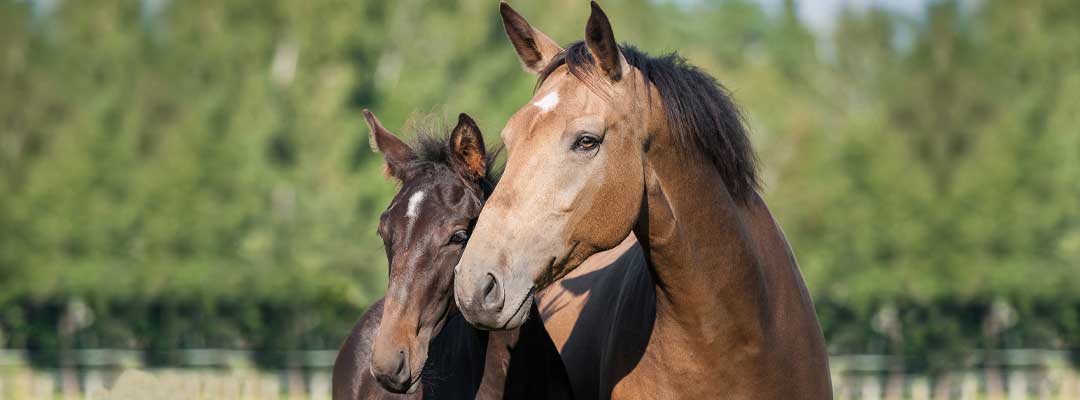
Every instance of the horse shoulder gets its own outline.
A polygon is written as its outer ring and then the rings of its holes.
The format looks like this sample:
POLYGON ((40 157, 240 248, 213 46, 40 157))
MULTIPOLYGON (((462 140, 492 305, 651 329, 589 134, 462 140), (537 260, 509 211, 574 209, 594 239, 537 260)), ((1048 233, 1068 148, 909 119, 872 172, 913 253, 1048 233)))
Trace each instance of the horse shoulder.
POLYGON ((407 399, 418 399, 420 396, 394 394, 383 389, 375 380, 370 371, 371 344, 377 333, 382 316, 383 306, 383 300, 381 298, 370 306, 357 322, 339 350, 334 365, 332 375, 332 399, 337 400, 365 400, 384 399, 388 400, 407 399))

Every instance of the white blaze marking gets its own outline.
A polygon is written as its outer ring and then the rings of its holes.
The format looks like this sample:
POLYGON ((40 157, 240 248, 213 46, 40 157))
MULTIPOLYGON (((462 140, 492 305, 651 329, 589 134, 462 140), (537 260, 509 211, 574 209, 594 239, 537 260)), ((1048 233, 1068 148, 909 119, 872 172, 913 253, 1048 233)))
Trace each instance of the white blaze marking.
POLYGON ((425 195, 423 191, 418 191, 410 196, 408 204, 406 216, 411 219, 415 219, 417 216, 419 204, 421 203, 425 195))
POLYGON ((559 100, 558 94, 554 92, 551 92, 538 101, 533 104, 540 108, 543 112, 547 112, 554 108, 558 104, 559 100))

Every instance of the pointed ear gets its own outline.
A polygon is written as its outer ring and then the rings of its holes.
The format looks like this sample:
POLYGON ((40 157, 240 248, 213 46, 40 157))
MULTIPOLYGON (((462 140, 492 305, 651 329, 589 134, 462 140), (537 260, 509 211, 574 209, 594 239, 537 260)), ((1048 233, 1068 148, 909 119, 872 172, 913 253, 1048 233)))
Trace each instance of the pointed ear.
POLYGON ((480 130, 474 121, 467 114, 461 113, 459 117, 458 125, 453 129, 450 139, 452 159, 455 169, 464 177, 469 180, 478 181, 484 178, 487 173, 487 157, 482 135, 480 130))
POLYGON ((587 22, 585 40, 587 47, 597 64, 608 78, 615 82, 620 80, 627 67, 617 44, 608 18, 596 1, 591 1, 591 14, 587 22))
POLYGON ((411 148, 383 126, 379 120, 366 108, 363 112, 366 122, 370 130, 370 136, 369 141, 374 151, 382 154, 386 163, 386 173, 388 177, 392 176, 400 180, 405 180, 405 171, 407 163, 414 158, 414 154, 411 148))
POLYGON ((530 26, 527 21, 504 1, 500 5, 500 10, 505 30, 526 70, 533 73, 541 73, 555 56, 563 50, 559 45, 546 35, 530 26))

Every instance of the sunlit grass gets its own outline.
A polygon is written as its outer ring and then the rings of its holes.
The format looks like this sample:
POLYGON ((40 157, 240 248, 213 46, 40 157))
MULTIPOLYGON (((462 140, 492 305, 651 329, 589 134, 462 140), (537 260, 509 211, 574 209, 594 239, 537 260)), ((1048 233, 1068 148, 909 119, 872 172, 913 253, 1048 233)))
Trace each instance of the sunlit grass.
POLYGON ((169 399, 288 400, 314 400, 330 398, 330 376, 328 370, 308 371, 262 371, 251 369, 232 370, 222 369, 169 369, 143 370, 137 369, 84 372, 80 378, 75 376, 65 377, 63 372, 52 370, 12 369, 0 373, 0 400, 88 400, 169 399))
MULTIPOLYGON (((300 400, 330 399, 330 371, 326 368, 300 369, 285 371, 270 371, 247 368, 211 368, 98 370, 89 369, 67 375, 57 370, 42 370, 23 367, 0 368, 0 400, 108 400, 147 399, 300 400)), ((959 399, 971 400, 1010 399, 1070 400, 1080 398, 1080 371, 1064 366, 1003 370, 998 374, 1000 381, 992 384, 987 382, 987 371, 978 369, 951 372, 934 378, 916 374, 861 371, 833 369, 834 397, 839 400, 850 399, 914 400, 959 399)))

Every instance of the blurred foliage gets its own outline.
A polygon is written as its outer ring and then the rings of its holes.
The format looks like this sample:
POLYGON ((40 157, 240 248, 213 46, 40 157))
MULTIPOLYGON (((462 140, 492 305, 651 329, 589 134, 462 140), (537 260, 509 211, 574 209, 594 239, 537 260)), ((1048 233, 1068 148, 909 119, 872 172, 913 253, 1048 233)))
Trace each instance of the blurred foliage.
MULTIPOLYGON (((382 178, 379 158, 370 152, 359 110, 370 107, 398 133, 409 133, 404 123, 414 112, 472 113, 494 144, 503 121, 532 95, 533 77, 524 73, 505 38, 494 1, 113 0, 47 2, 0 0, 0 346, 37 349, 114 347, 151 350, 216 347, 274 350, 335 348, 361 312, 385 288, 385 259, 375 232, 376 218, 396 188, 382 178)), ((751 1, 606 0, 617 37, 655 54, 676 50, 729 86, 749 116, 766 183, 764 193, 796 250, 833 353, 884 352, 904 355, 916 369, 966 364, 973 348, 1024 347, 1080 349, 1080 142, 1080 9, 1070 0, 986 0, 968 8, 955 1, 932 1, 921 19, 874 9, 842 14, 832 34, 814 34, 795 17, 793 0, 770 12, 751 1)), ((588 8, 577 0, 514 3, 532 23, 563 43, 580 39, 588 8)))

